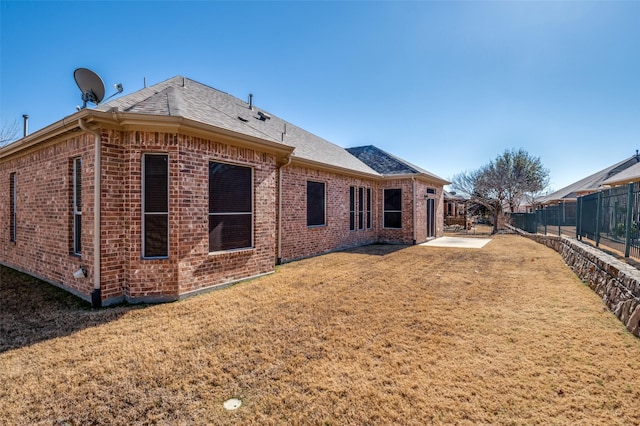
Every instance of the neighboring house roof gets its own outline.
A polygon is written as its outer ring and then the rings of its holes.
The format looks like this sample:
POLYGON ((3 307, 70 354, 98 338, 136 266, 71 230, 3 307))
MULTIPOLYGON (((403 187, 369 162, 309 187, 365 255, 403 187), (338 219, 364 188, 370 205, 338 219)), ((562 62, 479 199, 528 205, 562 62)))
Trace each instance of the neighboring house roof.
POLYGON ((444 185, 451 183, 421 168, 371 145, 366 146, 356 147, 345 149, 351 154, 359 159, 377 172, 384 176, 394 176, 421 175, 444 185))
POLYGON ((287 145, 295 148, 291 156, 303 162, 319 165, 327 165, 350 171, 378 176, 379 173, 340 147, 277 117, 272 114, 246 102, 213 88, 181 76, 176 76, 165 81, 100 105, 95 109, 103 111, 111 111, 114 107, 119 111, 154 115, 179 116, 240 133, 287 145))
POLYGON ((463 202, 465 202, 469 200, 465 198, 464 197, 448 191, 444 190, 443 192, 443 196, 445 200, 463 202))
POLYGON ((639 162, 606 180, 602 182, 602 185, 606 185, 610 186, 621 185, 640 181, 640 162, 639 162))
POLYGON ((611 166, 597 172, 587 177, 561 189, 551 194, 544 196, 541 200, 541 204, 547 204, 559 201, 572 200, 576 199, 578 195, 596 191, 601 188, 605 181, 609 180, 623 171, 635 165, 640 161, 640 157, 635 155, 611 166))

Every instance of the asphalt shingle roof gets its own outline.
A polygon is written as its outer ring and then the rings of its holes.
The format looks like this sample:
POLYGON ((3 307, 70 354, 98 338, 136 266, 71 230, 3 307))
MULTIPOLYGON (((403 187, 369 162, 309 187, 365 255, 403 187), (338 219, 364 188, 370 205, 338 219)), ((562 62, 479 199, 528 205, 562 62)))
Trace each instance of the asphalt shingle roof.
POLYGON ((563 200, 577 198, 578 192, 590 191, 598 189, 607 181, 615 176, 619 175, 623 171, 630 168, 638 163, 639 158, 635 155, 622 161, 597 172, 542 198, 541 203, 548 203, 563 200))
POLYGON ((640 162, 636 163, 621 172, 602 182, 603 185, 608 185, 612 186, 616 185, 620 185, 628 183, 640 181, 640 162))
POLYGON ((431 178, 444 184, 448 184, 449 182, 409 162, 384 151, 372 145, 349 148, 345 149, 379 173, 386 176, 420 174, 431 178))
POLYGON ((340 147, 255 106, 251 110, 248 103, 226 93, 181 76, 176 76, 165 81, 100 105, 96 109, 106 111, 116 107, 119 111, 145 114, 179 116, 239 133, 294 147, 292 157, 307 160, 357 172, 378 176, 379 173, 340 147))

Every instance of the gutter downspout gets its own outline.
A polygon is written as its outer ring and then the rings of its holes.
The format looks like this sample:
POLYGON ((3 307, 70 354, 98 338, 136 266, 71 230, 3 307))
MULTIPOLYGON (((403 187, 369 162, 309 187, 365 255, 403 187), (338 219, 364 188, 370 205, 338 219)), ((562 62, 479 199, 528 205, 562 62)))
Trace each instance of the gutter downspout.
POLYGON ((417 196, 416 192, 417 188, 415 177, 412 177, 413 191, 413 240, 412 244, 416 246, 417 240, 417 228, 416 230, 417 224, 417 196))
POLYGON ((290 164, 292 159, 290 153, 286 163, 278 167, 278 217, 277 242, 278 246, 276 264, 278 265, 282 264, 282 201, 282 181, 283 183, 282 173, 283 169, 290 164))
POLYGON ((102 307, 101 289, 101 260, 100 256, 101 252, 101 226, 100 228, 101 219, 101 136, 99 132, 89 129, 81 117, 78 122, 79 126, 82 130, 94 135, 95 140, 94 147, 95 156, 94 161, 94 253, 93 278, 93 290, 91 294, 91 299, 92 307, 98 308, 102 307))

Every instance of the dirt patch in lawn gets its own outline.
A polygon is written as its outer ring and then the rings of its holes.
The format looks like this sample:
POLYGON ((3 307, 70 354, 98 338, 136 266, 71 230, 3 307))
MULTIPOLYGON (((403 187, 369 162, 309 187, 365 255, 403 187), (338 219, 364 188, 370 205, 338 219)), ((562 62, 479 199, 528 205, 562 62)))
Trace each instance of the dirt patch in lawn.
MULTIPOLYGON (((516 235, 498 235, 481 250, 412 246, 372 246, 313 258, 281 266, 275 274, 179 302, 142 308, 125 307, 88 312, 98 316, 89 327, 78 327, 61 320, 59 337, 2 329, 4 345, 12 348, 0 354, 0 410, 7 424, 416 424, 640 424, 639 399, 640 343, 602 304, 599 298, 572 273, 556 252, 516 235), (227 411, 222 404, 232 397, 243 402, 237 410, 227 411), (19 336, 20 342, 12 346, 12 336, 19 336)), ((76 308, 79 322, 88 310, 52 300, 40 306, 52 322, 76 308)), ((31 283, 26 282, 24 294, 32 297, 31 283)))

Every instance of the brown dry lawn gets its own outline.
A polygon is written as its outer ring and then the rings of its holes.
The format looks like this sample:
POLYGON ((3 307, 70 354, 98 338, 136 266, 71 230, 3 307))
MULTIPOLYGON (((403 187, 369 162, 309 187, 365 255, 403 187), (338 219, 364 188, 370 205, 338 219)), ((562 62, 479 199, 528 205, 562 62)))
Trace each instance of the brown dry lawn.
POLYGON ((631 335, 552 250, 516 235, 497 235, 483 250, 375 245, 285 264, 275 274, 175 303, 151 306, 130 306, 93 310, 66 293, 0 266, 0 423, 10 425, 164 424, 169 425, 238 424, 575 424, 640 425, 640 340, 631 335), (244 403, 237 411, 226 411, 221 404, 234 396, 244 403))

